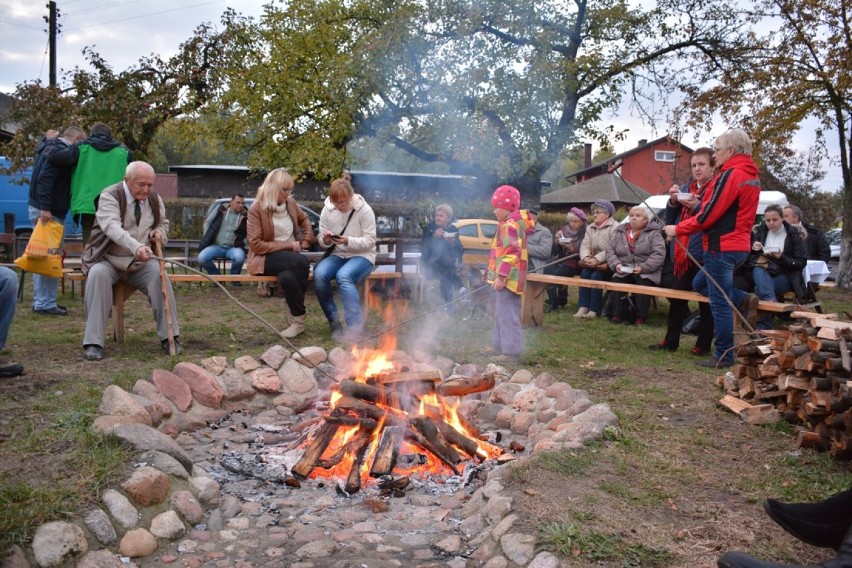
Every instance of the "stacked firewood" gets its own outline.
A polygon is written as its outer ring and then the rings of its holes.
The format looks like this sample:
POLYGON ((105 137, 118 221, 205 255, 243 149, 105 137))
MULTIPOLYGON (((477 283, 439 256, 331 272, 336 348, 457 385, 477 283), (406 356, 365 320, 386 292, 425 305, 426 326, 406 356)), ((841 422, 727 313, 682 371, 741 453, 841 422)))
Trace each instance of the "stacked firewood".
POLYGON ((852 459, 852 360, 849 353, 852 348, 852 323, 837 321, 836 316, 794 311, 792 315, 799 322, 785 329, 763 332, 769 343, 750 342, 737 346, 737 362, 726 375, 719 378, 718 383, 726 390, 726 396, 719 402, 722 406, 736 413, 749 423, 758 424, 784 420, 801 426, 797 434, 796 445, 829 452, 832 456, 842 459, 852 459))

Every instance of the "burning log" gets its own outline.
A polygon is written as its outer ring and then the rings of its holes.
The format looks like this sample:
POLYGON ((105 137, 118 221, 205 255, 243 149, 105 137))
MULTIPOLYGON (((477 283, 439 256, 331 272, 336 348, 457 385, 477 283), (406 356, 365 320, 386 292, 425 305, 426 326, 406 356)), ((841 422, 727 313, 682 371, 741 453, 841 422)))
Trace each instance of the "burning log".
POLYGON ((347 415, 334 416, 330 415, 322 418, 327 422, 345 426, 358 426, 367 430, 373 430, 377 427, 378 423, 376 419, 347 415))
POLYGON ((378 477, 390 474, 396 465, 397 460, 404 433, 402 426, 393 425, 384 427, 370 471, 370 477, 378 477))
POLYGON ((411 425, 406 431, 404 435, 405 439, 410 441, 419 445, 434 455, 456 475, 460 474, 455 465, 461 460, 457 453, 453 452, 458 460, 453 462, 451 457, 446 456, 442 453, 442 449, 432 443, 411 425))
POLYGON ((494 376, 489 376, 483 377, 463 377, 449 380, 444 382, 437 386, 437 393, 443 396, 464 396, 470 394, 486 391, 494 388, 496 381, 494 376))
POLYGON ((359 491, 361 487, 361 469, 363 465, 367 449, 371 441, 371 436, 367 435, 360 442, 354 451, 354 459, 345 484, 344 489, 347 493, 351 495, 359 491))
POLYGON ((454 466, 463 461, 461 457, 458 453, 447 441, 441 434, 435 421, 429 417, 419 416, 409 420, 413 427, 433 446, 439 449, 440 455, 454 466))
POLYGON ((350 397, 343 397, 336 402, 336 409, 350 410, 366 416, 375 420, 380 421, 385 418, 386 414, 385 410, 377 406, 362 400, 350 397))
MULTIPOLYGON (((291 473, 298 479, 306 479, 311 472, 339 429, 339 425, 332 422, 325 422, 316 432, 312 441, 300 459, 291 469, 291 473)), ((339 415, 343 414, 336 409, 332 411, 332 415, 339 415)))
POLYGON ((482 457, 479 453, 479 447, 476 441, 466 436, 458 431, 450 425, 443 421, 435 422, 441 435, 451 444, 459 448, 472 458, 481 459, 482 457))
POLYGON ((369 438, 369 434, 359 429, 353 437, 353 438, 339 448, 332 455, 325 458, 318 459, 315 465, 324 469, 331 469, 340 463, 347 454, 354 451, 359 447, 365 436, 369 438))
POLYGON ((339 391, 342 395, 372 402, 378 402, 382 397, 382 390, 366 383, 360 382, 351 379, 347 379, 340 382, 338 386, 339 391))

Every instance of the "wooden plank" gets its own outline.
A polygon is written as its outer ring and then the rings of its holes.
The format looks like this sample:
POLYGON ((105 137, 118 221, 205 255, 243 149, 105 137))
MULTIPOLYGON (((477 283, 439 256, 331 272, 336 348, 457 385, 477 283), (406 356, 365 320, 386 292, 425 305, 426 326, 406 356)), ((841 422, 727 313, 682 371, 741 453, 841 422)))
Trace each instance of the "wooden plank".
POLYGON ((762 404, 751 406, 741 411, 740 416, 747 423, 755 425, 775 423, 781 421, 782 417, 779 411, 771 404, 762 404))
POLYGON ((744 410, 753 406, 747 402, 735 397, 729 395, 725 395, 719 402, 720 405, 734 413, 738 415, 744 410))
MULTIPOLYGON (((709 298, 695 292, 657 287, 643 286, 618 282, 598 281, 583 279, 576 277, 564 277, 530 272, 527 276, 526 290, 522 297, 522 325, 527 326, 536 326, 541 325, 543 314, 544 289, 550 284, 618 291, 671 299, 680 299, 699 302, 709 302, 709 298)), ((759 301, 758 311, 781 313, 788 313, 794 311, 801 306, 793 303, 759 301)))

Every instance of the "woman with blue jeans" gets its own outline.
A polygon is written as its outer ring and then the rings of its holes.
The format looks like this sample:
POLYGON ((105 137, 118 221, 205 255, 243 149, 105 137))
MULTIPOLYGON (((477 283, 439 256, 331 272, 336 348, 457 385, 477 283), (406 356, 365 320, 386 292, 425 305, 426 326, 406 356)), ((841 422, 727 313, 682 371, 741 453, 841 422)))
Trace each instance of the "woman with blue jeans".
MULTIPOLYGON (((610 201, 599 199, 591 207, 592 222, 586 227, 586 231, 580 247, 580 266, 582 267, 581 278, 599 281, 610 279, 611 273, 606 261, 607 250, 611 247, 612 237, 618 225, 612 217, 615 211, 614 205, 610 201)), ((595 318, 601 312, 603 291, 599 289, 580 287, 579 292, 579 308, 573 317, 580 318, 595 318)))
POLYGON ((319 245, 326 250, 326 256, 314 267, 314 287, 320 305, 336 338, 349 342, 357 342, 360 338, 362 325, 360 301, 358 287, 372 271, 375 263, 376 229, 375 214, 363 197, 354 193, 347 173, 332 183, 320 216, 319 245), (333 295, 331 280, 336 280, 343 306, 346 329, 344 334, 333 295))

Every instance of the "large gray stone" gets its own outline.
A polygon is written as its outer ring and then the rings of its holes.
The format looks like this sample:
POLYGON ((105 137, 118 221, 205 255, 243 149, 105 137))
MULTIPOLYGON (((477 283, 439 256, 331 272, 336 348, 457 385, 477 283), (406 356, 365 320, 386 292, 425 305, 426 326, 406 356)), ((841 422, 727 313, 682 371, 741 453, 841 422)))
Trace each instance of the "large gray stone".
POLYGON ((58 521, 44 524, 37 529, 32 542, 33 554, 38 565, 43 568, 49 568, 59 566, 74 556, 83 554, 88 551, 88 546, 83 529, 75 524, 58 521))
POLYGON ((501 547, 506 557, 513 562, 521 566, 526 566, 532 559, 535 553, 536 537, 532 535, 520 533, 506 533, 500 540, 501 547))
POLYGON ((143 424, 151 425, 152 421, 151 417, 146 409, 141 405, 137 401, 132 395, 116 385, 110 385, 104 390, 98 410, 99 414, 106 415, 131 417, 136 422, 143 424))
POLYGON ((188 469, 174 458, 164 452, 152 450, 144 453, 136 460, 136 464, 144 464, 155 468, 166 474, 182 479, 188 479, 189 475, 188 469))
POLYGON ((177 460, 190 472, 192 467, 192 460, 182 448, 170 437, 148 426, 140 424, 120 424, 112 428, 111 433, 117 436, 127 445, 140 451, 155 450, 168 454, 177 460))
POLYGON ((117 534, 107 514, 102 509, 94 509, 87 514, 84 518, 84 522, 89 529, 100 543, 106 546, 114 545, 117 541, 117 534))
POLYGON ((123 528, 128 529, 135 527, 138 523, 140 518, 140 514, 127 497, 113 489, 107 489, 102 495, 102 500, 110 514, 123 528))
POLYGON ((101 550, 88 552, 76 565, 76 568, 129 568, 136 565, 134 563, 126 564, 122 563, 121 558, 109 550, 103 549, 101 550))
POLYGON ((174 510, 168 510, 154 517, 151 522, 150 532, 156 537, 174 540, 185 532, 186 529, 178 515, 174 510))

